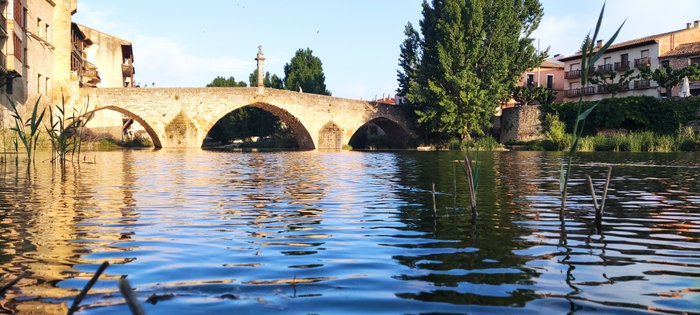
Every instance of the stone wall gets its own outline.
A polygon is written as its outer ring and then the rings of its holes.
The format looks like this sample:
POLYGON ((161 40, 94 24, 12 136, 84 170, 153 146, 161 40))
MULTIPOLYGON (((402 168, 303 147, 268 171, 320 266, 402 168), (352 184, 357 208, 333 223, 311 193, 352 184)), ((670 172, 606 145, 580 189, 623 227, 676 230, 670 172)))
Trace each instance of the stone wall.
POLYGON ((521 106, 504 109, 501 118, 501 125, 500 142, 504 143, 512 141, 527 141, 543 139, 544 137, 542 130, 541 117, 542 114, 539 106, 535 105, 529 105, 525 106, 521 106))

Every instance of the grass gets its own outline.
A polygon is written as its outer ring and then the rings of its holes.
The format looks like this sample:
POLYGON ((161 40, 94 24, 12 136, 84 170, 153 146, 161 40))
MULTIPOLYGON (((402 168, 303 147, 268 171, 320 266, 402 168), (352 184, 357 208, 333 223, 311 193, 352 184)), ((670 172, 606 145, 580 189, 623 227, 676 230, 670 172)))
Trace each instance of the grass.
MULTIPOLYGON (((608 135, 583 136, 579 141, 577 151, 584 152, 700 152, 700 133, 691 130, 685 131, 676 135, 663 135, 650 132, 641 132, 623 133, 608 135)), ((538 141, 520 142, 514 142, 509 144, 520 146, 525 150, 532 151, 558 151, 558 144, 550 140, 536 140, 538 141)))

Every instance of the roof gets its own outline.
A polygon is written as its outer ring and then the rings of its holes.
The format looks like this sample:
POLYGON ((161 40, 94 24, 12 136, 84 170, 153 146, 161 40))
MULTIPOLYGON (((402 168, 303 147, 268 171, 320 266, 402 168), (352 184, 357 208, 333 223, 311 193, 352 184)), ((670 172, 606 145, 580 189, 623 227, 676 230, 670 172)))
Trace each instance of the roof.
POLYGON ((680 57, 684 57, 694 55, 700 55, 700 42, 689 43, 680 45, 674 49, 660 56, 660 58, 680 57))
MULTIPOLYGON (((652 35, 631 40, 612 45, 606 51, 609 52, 635 47, 642 46, 657 43, 660 38, 676 33, 687 30, 688 29, 684 29, 668 32, 652 35)), ((581 53, 579 52, 574 55, 559 59, 561 61, 568 61, 576 59, 581 57, 581 53)))
POLYGON ((551 58, 549 59, 544 60, 540 66, 540 68, 564 68, 564 63, 556 59, 551 58))

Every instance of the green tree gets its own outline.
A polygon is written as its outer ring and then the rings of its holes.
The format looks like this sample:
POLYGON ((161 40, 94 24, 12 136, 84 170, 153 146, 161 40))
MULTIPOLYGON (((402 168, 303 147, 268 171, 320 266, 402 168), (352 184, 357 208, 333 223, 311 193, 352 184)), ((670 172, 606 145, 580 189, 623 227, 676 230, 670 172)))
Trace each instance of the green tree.
POLYGON ((433 0, 431 4, 423 0, 423 18, 420 23, 422 37, 420 41, 415 84, 409 87, 407 98, 417 115, 417 122, 424 132, 434 138, 459 137, 466 141, 473 134, 482 136, 500 102, 507 98, 523 72, 540 64, 548 52, 537 53, 530 36, 540 23, 543 13, 539 0, 524 0, 518 1, 498 0, 494 1, 484 0, 465 1, 461 0, 433 0))
POLYGON ((641 76, 646 79, 653 79, 659 86, 664 88, 667 97, 671 97, 673 87, 677 86, 686 77, 692 78, 700 75, 700 71, 695 64, 687 67, 676 69, 672 68, 668 62, 653 71, 648 67, 641 68, 641 76))
POLYGON ((325 80, 325 76, 323 72, 322 63, 318 57, 314 56, 312 50, 308 48, 306 49, 299 49, 289 63, 285 64, 284 69, 285 76, 284 81, 284 87, 289 90, 297 91, 301 88, 306 93, 310 93, 326 95, 331 95, 331 92, 326 89, 325 80))
POLYGON ((234 77, 232 76, 228 78, 220 77, 222 76, 217 76, 212 82, 206 85, 206 87, 247 87, 247 84, 243 81, 236 81, 234 77))
MULTIPOLYGON (((265 88, 266 87, 278 89, 282 89, 284 88, 282 79, 277 76, 276 74, 271 76, 269 72, 266 72, 263 80, 265 88)), ((251 87, 257 87, 257 82, 258 78, 257 69, 249 75, 249 83, 251 87)))
POLYGON ((407 95, 411 84, 415 84, 418 68, 419 57, 421 48, 421 37, 419 33, 410 22, 406 26, 404 32, 407 38, 405 39, 400 48, 401 49, 399 61, 400 70, 397 70, 398 74, 399 87, 397 90, 398 94, 403 96, 407 95))
POLYGON ((640 77, 640 75, 636 73, 634 69, 630 69, 622 73, 618 78, 617 72, 613 71, 600 71, 596 72, 593 76, 589 78, 589 82, 603 87, 607 92, 611 93, 611 97, 615 97, 617 93, 629 89, 629 83, 634 80, 640 77))

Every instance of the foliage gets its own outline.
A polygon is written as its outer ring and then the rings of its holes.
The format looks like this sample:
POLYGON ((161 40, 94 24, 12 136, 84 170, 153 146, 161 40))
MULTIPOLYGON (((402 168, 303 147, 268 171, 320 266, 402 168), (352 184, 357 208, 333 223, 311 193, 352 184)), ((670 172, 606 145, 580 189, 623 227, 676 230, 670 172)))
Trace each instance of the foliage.
POLYGON ((289 90, 296 91, 302 90, 302 92, 325 95, 331 95, 331 92, 327 90, 321 61, 318 57, 314 56, 312 50, 308 48, 306 49, 299 49, 292 58, 289 63, 285 64, 284 69, 285 78, 284 79, 284 87, 289 90))
POLYGON ((40 98, 37 99, 34 105, 31 116, 28 119, 24 120, 17 107, 17 104, 12 99, 8 97, 9 102, 12 110, 12 116, 15 122, 15 126, 10 128, 12 130, 16 133, 17 137, 14 141, 14 145, 15 151, 18 151, 18 143, 17 139, 19 139, 23 145, 26 151, 29 163, 33 162, 40 131, 40 126, 43 120, 45 112, 45 107, 39 115, 38 110, 40 103, 40 98))
POLYGON ((547 104, 552 103, 556 96, 556 91, 548 89, 543 86, 537 86, 530 85, 526 86, 516 86, 512 88, 512 96, 514 100, 522 105, 532 105, 536 103, 541 104, 547 104))
POLYGON ((236 79, 232 76, 228 78, 220 77, 222 76, 217 76, 212 82, 206 85, 206 87, 247 87, 247 84, 243 81, 236 81, 236 79))
POLYGON ((640 68, 642 78, 654 80, 657 84, 665 89, 666 95, 668 97, 672 97, 672 88, 680 84, 684 77, 694 77, 700 75, 700 71, 697 66, 694 64, 684 68, 674 69, 670 66, 670 63, 666 63, 653 71, 653 73, 649 67, 640 68))
MULTIPOLYGON (((700 110, 700 98, 696 97, 665 99, 646 96, 632 96, 621 98, 611 98, 601 100, 595 111, 588 116, 587 124, 590 128, 583 134, 594 134, 598 131, 613 129, 624 129, 628 131, 649 131, 660 134, 674 134, 690 121, 694 120, 700 110)), ((566 124, 567 132, 572 132, 576 116, 577 103, 564 103, 562 104, 554 104, 546 108, 549 112, 558 114, 561 120, 566 124)), ((584 102, 582 106, 586 108, 592 106, 594 102, 584 102)))
POLYGON ((557 114, 551 114, 547 113, 545 117, 545 133, 548 139, 553 142, 556 146, 558 150, 563 150, 566 146, 566 139, 567 137, 564 123, 560 121, 557 114))
POLYGON ((407 95, 410 89, 411 85, 415 85, 416 81, 420 58, 421 45, 422 45, 420 34, 413 26, 410 22, 406 26, 404 32, 406 38, 400 47, 399 69, 397 74, 399 83, 398 94, 403 96, 407 95))
POLYGON ((81 111, 74 108, 71 116, 67 117, 65 111, 65 98, 62 98, 62 104, 55 106, 57 112, 54 112, 53 107, 49 107, 49 126, 45 126, 46 131, 50 139, 53 151, 53 157, 52 162, 56 160, 60 162, 65 162, 70 151, 74 157, 77 150, 79 158, 83 132, 85 126, 94 115, 94 112, 88 112, 88 102, 81 111))
POLYGON ((590 83, 601 86, 614 97, 618 93, 628 88, 631 81, 632 81, 640 77, 634 69, 630 69, 622 73, 618 79, 618 75, 616 71, 597 71, 594 76, 589 78, 590 83))
POLYGON ((537 54, 530 36, 539 24, 543 13, 539 0, 509 1, 489 1, 433 0, 431 5, 426 0, 423 4, 423 18, 420 23, 421 36, 407 28, 407 39, 402 47, 401 67, 406 78, 398 77, 403 88, 408 83, 407 100, 416 113, 419 127, 426 137, 442 139, 457 137, 466 140, 473 134, 482 135, 499 103, 505 99, 523 72, 540 64, 547 52, 537 54), (416 66, 415 73, 411 66, 414 56, 416 66), (415 78, 415 84, 410 83, 415 78))
MULTIPOLYGON (((587 117, 597 107, 597 103, 589 107, 582 113, 583 99, 583 92, 579 100, 572 135, 572 140, 565 168, 563 163, 561 166, 559 182, 560 184, 560 191, 562 198, 562 208, 564 207, 567 197, 568 183, 571 171, 572 160, 578 149, 578 144, 581 138, 587 117), (580 131, 578 125, 581 124, 580 131)), ((612 44, 618 35, 624 23, 624 21, 610 39, 601 47, 597 51, 595 45, 602 21, 605 8, 603 4, 596 26, 593 36, 591 38, 590 33, 585 37, 581 50, 581 69, 588 69, 590 65, 594 65, 612 44)), ((582 71, 581 78, 581 86, 585 86, 589 83, 588 71, 582 71)))
MULTIPOLYGON (((282 79, 275 74, 271 76, 269 72, 266 72, 263 81, 265 87, 277 89, 282 89, 284 88, 282 79)), ((258 82, 258 74, 256 69, 249 76, 249 83, 251 87, 257 87, 258 82)))

